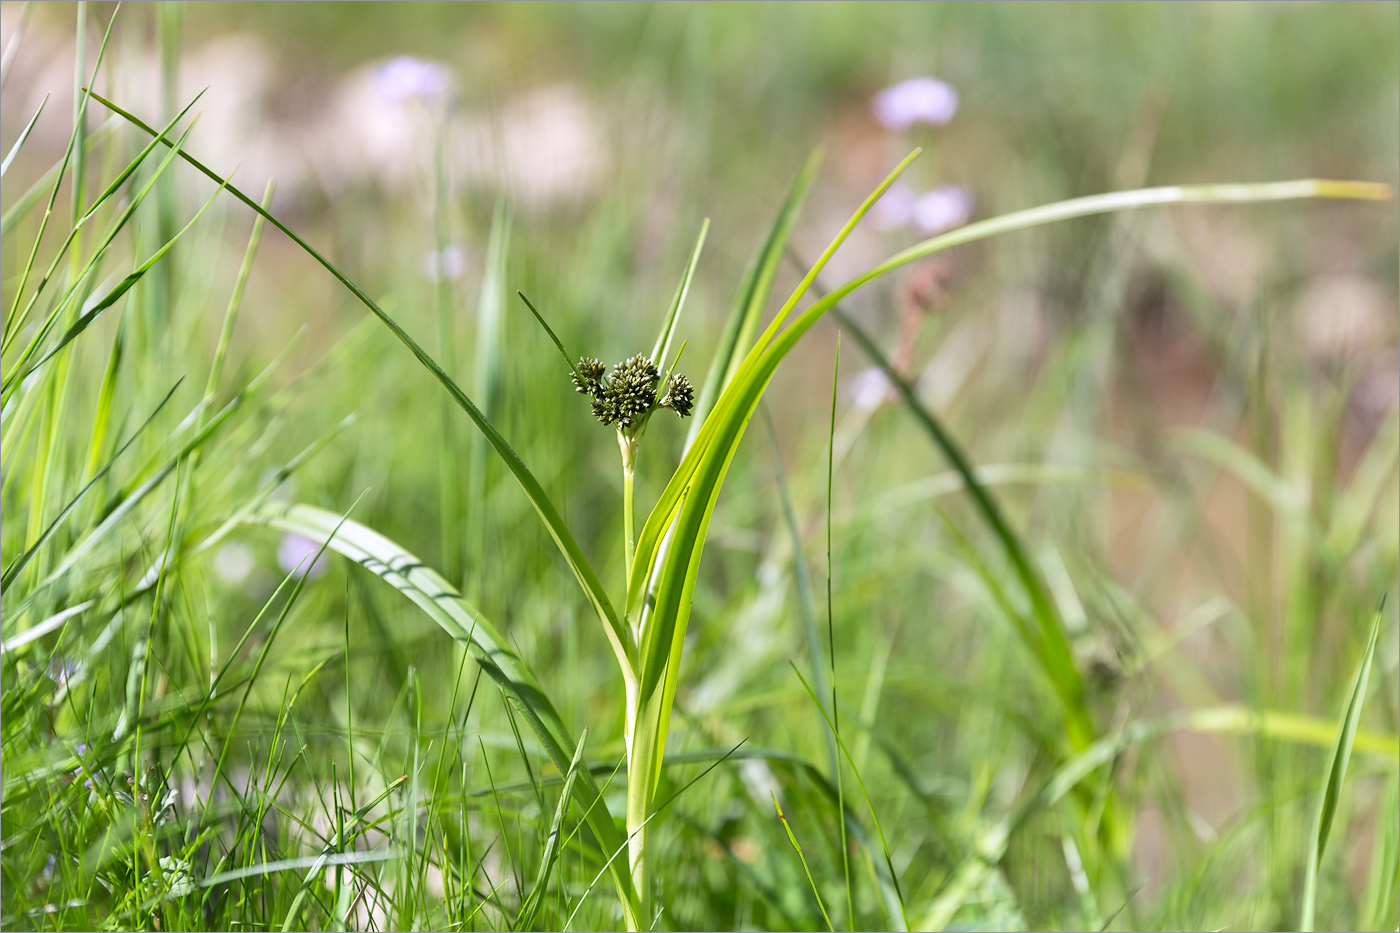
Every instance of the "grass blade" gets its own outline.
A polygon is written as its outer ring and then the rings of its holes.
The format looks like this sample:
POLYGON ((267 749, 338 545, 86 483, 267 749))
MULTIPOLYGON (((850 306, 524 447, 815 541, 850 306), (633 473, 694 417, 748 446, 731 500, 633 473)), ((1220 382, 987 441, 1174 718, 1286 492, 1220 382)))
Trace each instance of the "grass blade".
POLYGON ((532 929, 544 895, 548 879, 559 854, 562 829, 573 787, 582 762, 582 757, 587 738, 586 727, 582 732, 568 771, 564 778, 563 788, 551 824, 536 880, 517 918, 515 928, 522 930, 532 929))
POLYGON ((5 397, 21 382, 58 353, 85 330, 103 312, 113 305, 158 263, 214 202, 223 189, 222 185, 189 221, 186 225, 144 262, 125 277, 105 295, 82 314, 64 333, 53 348, 20 374, 18 370, 32 354, 47 331, 47 327, 43 328, 13 367, 3 386, 5 397))
POLYGON ((680 313, 684 303, 703 248, 709 227, 709 219, 705 218, 703 222, 672 303, 650 355, 651 362, 659 369, 665 364, 666 359, 669 355, 680 313))
MULTIPOLYGON (((337 267, 297 234, 237 187, 229 185, 227 191, 278 229, 329 272, 393 333, 468 415, 511 471, 545 525, 605 627, 605 631, 626 679, 634 676, 636 651, 635 640, 629 628, 615 610, 600 580, 559 513, 539 483, 510 445, 479 408, 400 325, 337 267)), ((156 136, 156 131, 133 114, 94 92, 91 97, 146 133, 156 136)), ((197 159, 181 150, 180 157, 211 179, 219 181, 219 176, 197 159)))
POLYGON ((92 489, 110 469, 131 444, 142 434, 174 394, 183 380, 178 380, 160 401, 151 413, 105 465, 92 478, 64 507, 33 544, 22 554, 11 562, 0 578, 0 588, 8 587, 54 532, 92 489))
MULTIPOLYGON (((324 541, 340 525, 327 547, 358 563, 403 593, 452 637, 467 647, 484 671, 506 693, 560 773, 570 771, 568 730, 530 668, 515 654, 504 637, 442 577, 409 552, 369 528, 325 510, 298 504, 266 503, 244 520, 324 541)), ((588 823, 606 854, 614 854, 624 844, 605 806, 593 807, 600 791, 587 770, 577 770, 576 786, 580 807, 588 813, 588 823)), ((625 909, 636 904, 626 866, 620 862, 612 873, 625 909)))
POLYGON ((1038 625, 1036 630, 1017 628, 1065 707, 1067 731, 1073 748, 1082 749, 1093 740, 1094 730, 1084 698, 1082 681, 1074 662, 1063 620, 1044 582, 1034 567, 1023 545, 1004 518, 994 497, 978 478, 975 469, 959 445, 933 414, 919 399, 912 385, 897 372, 868 334, 838 306, 833 304, 833 313, 843 328, 850 331, 856 342, 896 389, 920 425, 954 468, 977 509, 1000 543, 1031 606, 1038 625))
POLYGON ((782 824, 789 840, 799 859, 810 887, 815 897, 823 918, 829 930, 834 930, 831 921, 802 850, 784 814, 775 794, 771 794, 778 817, 782 824))
POLYGON ((1366 647, 1354 677, 1349 701, 1338 726, 1337 736, 1329 767, 1321 788, 1321 797, 1315 828, 1311 836, 1302 899, 1300 930, 1306 933, 1314 928, 1318 872, 1336 815, 1366 696, 1369 676, 1381 626, 1384 603, 1384 597, 1377 609, 1366 647))
POLYGON ((793 181, 760 249, 752 259, 746 271, 697 400, 686 442, 688 449, 718 397, 736 372, 746 353, 769 297, 783 253, 821 162, 820 149, 813 151, 793 181))
POLYGON ((26 125, 0 165, 0 178, 6 172, 36 124, 50 95, 45 94, 34 114, 26 125))

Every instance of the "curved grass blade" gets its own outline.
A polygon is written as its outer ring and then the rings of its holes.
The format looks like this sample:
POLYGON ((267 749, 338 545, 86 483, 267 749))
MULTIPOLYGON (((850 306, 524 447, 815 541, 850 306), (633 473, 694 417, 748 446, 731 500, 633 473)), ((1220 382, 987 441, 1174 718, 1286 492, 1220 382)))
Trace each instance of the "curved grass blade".
MULTIPOLYGON (((656 568, 657 552, 662 535, 667 532, 704 454, 704 449, 720 429, 717 417, 706 417, 693 443, 653 509, 638 540, 636 554, 637 566, 646 568, 646 572, 633 575, 626 601, 626 613, 629 617, 639 609, 644 586, 656 568)), ((853 215, 797 287, 746 355, 717 401, 713 416, 718 416, 727 399, 737 398, 730 393, 741 373, 756 367, 776 334, 826 263, 864 215, 921 151, 916 149, 899 164, 853 215)), ((745 424, 752 413, 751 407, 743 420, 745 424)))
MULTIPOLYGON (((664 491, 645 526, 642 538, 647 541, 652 556, 643 564, 643 541, 638 541, 637 566, 650 566, 661 536, 674 515, 675 530, 657 580, 655 605, 642 627, 638 709, 632 751, 641 761, 645 780, 637 790, 649 798, 659 777, 679 661, 700 557, 719 488, 762 393, 780 361, 816 318, 800 329, 795 324, 777 336, 777 331, 825 264, 863 216, 917 155, 917 150, 901 162, 855 212, 753 347, 664 491)), ((641 596, 642 582, 649 572, 635 575, 628 596, 629 612, 641 596)), ((629 802, 629 821, 644 819, 646 814, 633 813, 629 802)))
POLYGON ((741 364, 769 297, 783 253, 821 162, 822 151, 815 149, 791 184, 787 195, 760 249, 752 259, 746 271, 697 400, 686 442, 688 449, 717 399, 741 364))
MULTIPOLYGON (((41 176, 0 215, 0 236, 7 234, 21 217, 25 216, 38 200, 44 191, 51 185, 61 169, 65 168, 66 163, 61 159, 49 167, 41 176)), ((86 149, 91 149, 108 136, 122 121, 121 117, 114 115, 94 130, 86 134, 84 144, 86 149)))
MULTIPOLYGON (((475 404, 405 330, 358 286, 317 250, 237 187, 229 185, 227 191, 278 229, 329 272, 390 330, 464 410, 513 474, 543 522, 605 627, 605 632, 627 680, 635 676, 636 644, 630 629, 616 612, 600 580, 559 513, 536 479, 506 440, 475 404)), ((148 134, 155 135, 156 131, 133 114, 94 92, 93 98, 148 134)), ((217 181, 220 177, 201 162, 182 150, 179 156, 202 173, 217 181)))
POLYGON ((166 394, 151 413, 99 471, 92 478, 64 507, 32 545, 6 568, 0 579, 0 588, 8 587, 54 532, 90 491, 110 469, 131 444, 142 434, 173 395, 183 380, 183 376, 166 394))
MULTIPOLYGON (((84 157, 84 143, 83 139, 87 107, 91 95, 86 88, 80 88, 73 127, 59 168, 53 180, 53 186, 27 261, 21 273, 19 281, 14 293, 14 302, 6 321, 7 329, 11 328, 18 304, 24 293, 38 253, 39 248, 62 186, 69 164, 84 157)), ((89 82, 94 83, 101 67, 117 14, 114 10, 99 48, 89 82)), ((80 67, 81 57, 74 61, 80 67)))
POLYGON ((574 374, 579 373, 573 358, 565 348, 561 341, 532 303, 521 291, 517 290, 516 293, 526 305, 557 348, 574 374))
MULTIPOLYGON (((325 510, 300 504, 266 503, 244 519, 246 523, 263 525, 325 541, 340 526, 327 547, 356 562, 403 593, 458 642, 465 645, 487 675, 505 692, 559 772, 570 771, 568 730, 529 667, 513 651, 504 637, 441 576, 426 566, 418 558, 375 531, 325 510)), ((600 792, 588 771, 578 769, 575 787, 581 808, 589 813, 588 822, 605 854, 613 854, 624 845, 605 806, 592 807, 600 792)), ((612 874, 625 910, 636 910, 636 900, 627 871, 620 862, 612 874)))
POLYGON ((32 354, 48 328, 47 324, 25 350, 6 378, 2 391, 6 397, 26 378, 54 357, 91 325, 98 316, 113 305, 150 271, 197 221, 214 202, 227 184, 227 180, 189 221, 186 225, 144 262, 120 281, 105 295, 89 308, 65 331, 56 344, 34 363, 21 373, 17 371, 32 354))
MULTIPOLYGON (((29 352, 40 342, 105 255, 107 249, 132 217, 158 180, 174 161, 174 153, 165 155, 141 189, 132 196, 115 221, 111 223, 83 269, 72 277, 68 289, 58 301, 31 342, 29 352)), ((48 282, 86 223, 101 205, 116 192, 125 180, 144 160, 155 145, 154 141, 129 163, 125 170, 95 200, 90 210, 77 219, 22 310, 17 311, 22 294, 16 294, 0 345, 0 352, 6 351, 18 336, 21 327, 33 309, 48 282)), ((173 145, 178 151, 193 130, 193 122, 173 145)), ((161 133, 156 139, 164 139, 166 134, 183 115, 183 110, 161 133)))
MULTIPOLYGON (((56 270, 87 223, 104 203, 114 195, 150 154, 202 96, 202 91, 161 130, 159 135, 140 151, 94 200, 88 209, 75 219, 73 225, 31 294, 22 311, 15 313, 23 294, 16 294, 0 345, 0 352, 8 350, 56 270)), ((73 275, 68 289, 51 312, 41 332, 41 336, 72 299, 84 282, 104 256, 111 243, 134 215, 142 202, 174 160, 173 154, 167 154, 160 162, 146 183, 126 204, 114 222, 110 224, 100 243, 96 247, 81 273, 73 275)), ((181 148, 193 129, 193 121, 173 146, 181 148)))
POLYGON ((658 369, 664 365, 666 359, 669 355, 680 313, 688 293, 692 279, 700 257, 710 224, 709 218, 705 218, 702 224, 671 306, 650 355, 650 360, 658 369))
MULTIPOLYGON (((775 478, 785 523, 791 544, 794 573, 794 586, 797 592, 799 612, 807 642, 809 660, 819 704, 829 716, 832 708, 829 704, 835 697, 823 658, 816 613, 814 592, 803 546, 802 534, 792 502, 776 434, 771 418, 765 409, 763 418, 772 451, 775 478)), ((839 759, 834 737, 826 734, 830 770, 833 780, 839 780, 839 759)))
POLYGON ((993 496, 978 478, 975 469, 961 448, 933 414, 919 399, 912 385, 897 372, 872 339, 850 316, 833 303, 833 315, 896 389, 917 421, 954 468, 977 509, 1000 543, 1030 604, 1037 623, 1036 630, 1020 624, 1019 614, 1010 613, 1023 640, 1036 658, 1065 708, 1067 731, 1073 747, 1078 751, 1092 742, 1094 731, 1064 624, 1043 580, 1034 568, 1018 536, 1011 530, 993 496))
POLYGON ((801 847, 784 814, 775 794, 770 793, 777 815, 785 830, 788 838, 799 859, 822 916, 829 930, 834 930, 830 919, 801 847))
POLYGON ((1375 615, 1367 645, 1355 674, 1348 704, 1338 725, 1337 736, 1328 771, 1323 781, 1316 825, 1310 841, 1302 899, 1300 930, 1306 933, 1314 929, 1318 872, 1336 815, 1366 696, 1369 676, 1381 626, 1384 603, 1383 597, 1375 615))
POLYGON ((6 172, 36 124, 49 98, 49 94, 45 94, 33 116, 24 128, 0 165, 0 178, 6 172))
MULTIPOLYGON (((563 823, 576 779, 582 763, 582 758, 588 732, 586 727, 582 732, 568 771, 564 778, 563 788, 555 811, 535 882, 517 918, 515 930, 533 930, 535 920, 542 902, 549 876, 558 857, 563 823)), ((538 782, 531 781, 532 785, 538 790, 538 782)))
MULTIPOLYGON (((867 283, 906 264, 958 244, 1070 218, 1160 204, 1262 201, 1312 197, 1389 198, 1388 186, 1367 183, 1307 181, 1257 185, 1158 188, 1081 198, 994 218, 921 242, 850 280, 810 306, 779 332, 789 313, 837 247, 918 151, 906 158, 862 206, 813 267, 750 352, 662 494, 638 541, 637 560, 648 572, 635 575, 627 599, 628 614, 639 607, 641 591, 663 534, 672 534, 664 565, 660 567, 650 622, 643 616, 638 711, 632 748, 639 770, 636 790, 629 785, 629 827, 646 818, 644 802, 632 796, 654 793, 675 689, 681 651, 703 545, 722 481, 757 405, 780 362, 810 328, 839 301, 867 283)), ((1041 613, 1047 655, 1058 669, 1057 685, 1071 714, 1066 729, 1076 747, 1087 747, 1095 738, 1091 718, 1073 711, 1086 708, 1071 655, 1055 643, 1064 634, 1048 623, 1054 610, 1047 597, 1041 613)))

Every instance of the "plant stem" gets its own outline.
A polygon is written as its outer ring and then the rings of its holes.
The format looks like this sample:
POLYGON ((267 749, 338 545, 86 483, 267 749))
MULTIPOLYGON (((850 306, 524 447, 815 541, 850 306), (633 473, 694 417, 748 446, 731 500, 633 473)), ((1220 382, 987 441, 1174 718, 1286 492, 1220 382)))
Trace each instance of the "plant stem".
MULTIPOLYGON (((635 917, 628 911, 624 911, 628 930, 641 930, 651 912, 646 846, 651 798, 648 775, 639 766, 639 758, 634 752, 633 733, 637 719, 638 697, 635 681, 629 678, 627 684, 627 708, 626 741, 628 781, 626 823, 629 867, 641 914, 635 917)), ((623 500, 625 584, 630 589, 635 555, 635 523, 634 490, 635 469, 640 433, 632 436, 620 430, 617 434, 623 469, 623 500)), ((639 629, 634 628, 634 636, 640 637, 639 629)), ((635 627, 640 619, 632 621, 635 627)))
POLYGON ((635 551, 635 529, 634 486, 635 466, 639 437, 630 437, 619 430, 618 439, 622 460, 624 486, 623 491, 623 505, 625 561, 625 583, 630 589, 635 551))
POLYGON ((636 767, 639 759, 629 754, 628 767, 628 785, 626 818, 628 854, 632 882, 640 907, 639 923, 635 926, 628 925, 630 930, 638 930, 649 921, 652 911, 649 883, 647 840, 649 829, 647 822, 651 805, 651 794, 641 785, 646 783, 646 776, 641 773, 644 769, 636 767))

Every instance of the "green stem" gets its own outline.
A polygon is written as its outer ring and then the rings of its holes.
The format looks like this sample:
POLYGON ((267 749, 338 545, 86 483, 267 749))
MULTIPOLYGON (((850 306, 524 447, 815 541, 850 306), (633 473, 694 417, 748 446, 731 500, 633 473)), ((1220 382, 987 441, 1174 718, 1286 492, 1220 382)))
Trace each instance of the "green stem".
MULTIPOLYGON (((649 830, 647 823, 650 806, 650 794, 642 792, 640 787, 634 792, 633 759, 629 763, 628 795, 627 808, 628 853, 632 883, 640 905, 640 915, 635 926, 629 923, 628 929, 634 931, 641 929, 651 916, 652 910, 649 886, 648 856, 646 843, 649 830)), ((626 920, 631 921, 633 917, 627 916, 626 920)))
MULTIPOLYGON (((639 702, 635 679, 628 677, 627 682, 627 710, 626 737, 628 778, 626 819, 629 868, 641 911, 635 916, 625 911, 626 928, 633 931, 643 929, 651 912, 646 846, 651 803, 650 778, 639 765, 644 756, 634 755, 633 740, 639 702)), ((634 488, 636 460, 640 437, 619 431, 617 435, 623 468, 623 501, 625 582, 630 588, 635 558, 635 517, 634 488)), ((634 636, 640 638, 640 632, 634 628, 634 636)))
POLYGON ((622 460, 624 486, 623 491, 624 544, 625 552, 625 582, 630 588, 635 552, 635 523, 634 490, 635 465, 639 437, 630 437, 619 430, 618 439, 622 460))

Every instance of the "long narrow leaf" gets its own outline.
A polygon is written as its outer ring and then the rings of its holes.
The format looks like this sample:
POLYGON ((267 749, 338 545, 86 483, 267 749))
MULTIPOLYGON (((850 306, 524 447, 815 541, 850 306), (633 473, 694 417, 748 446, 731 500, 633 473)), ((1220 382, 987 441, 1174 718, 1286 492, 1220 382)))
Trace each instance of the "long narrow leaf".
MULTIPOLYGON (((287 236, 332 275, 393 333, 468 415, 512 473, 541 518, 605 627, 606 634, 627 677, 635 670, 636 645, 631 631, 613 607, 599 578, 543 488, 506 440, 475 404, 405 330, 358 286, 317 250, 237 187, 228 185, 229 192, 287 236)), ((91 97, 148 134, 155 135, 154 129, 134 115, 94 92, 91 97)), ((205 175, 217 181, 219 176, 193 156, 181 150, 180 157, 205 175)))
POLYGON ((658 368, 663 367, 669 355, 680 313, 686 299, 702 251, 709 227, 709 219, 705 218, 703 222, 669 310, 650 355, 651 362, 658 368))
MULTIPOLYGON (((265 525, 324 541, 339 526, 328 547, 363 566, 408 597, 453 638, 466 646, 485 672, 507 695, 557 769, 564 774, 571 768, 570 746, 576 746, 558 713, 529 667, 516 655, 505 638, 443 578, 408 551, 369 528, 328 511, 300 504, 266 503, 246 519, 247 523, 265 525)), ((600 793, 590 773, 578 768, 575 786, 580 806, 588 815, 588 823, 606 854, 613 854, 624 844, 605 806, 592 806, 600 793)), ((620 860, 612 873, 625 907, 636 905, 624 859, 620 860)))
POLYGON ((822 160, 821 149, 812 152, 792 183, 759 251, 755 254, 746 270, 696 403, 686 444, 689 448, 715 402, 742 362, 770 295, 784 251, 822 160))
POLYGON ((1354 677, 1348 704, 1338 724, 1338 732, 1329 767, 1323 782, 1317 820, 1310 842, 1302 900, 1300 930, 1306 933, 1314 928, 1318 872, 1336 815, 1366 696, 1369 676, 1381 626, 1384 599, 1375 615, 1366 647, 1354 677))
POLYGON ((6 172, 36 124, 50 96, 45 94, 34 114, 22 131, 0 165, 0 178, 6 172))

